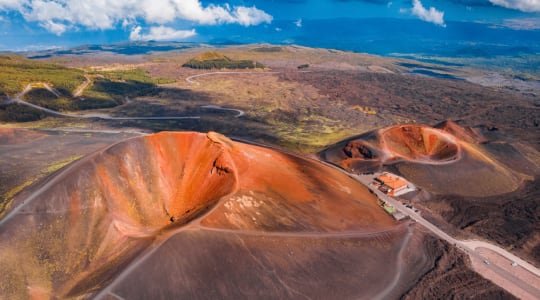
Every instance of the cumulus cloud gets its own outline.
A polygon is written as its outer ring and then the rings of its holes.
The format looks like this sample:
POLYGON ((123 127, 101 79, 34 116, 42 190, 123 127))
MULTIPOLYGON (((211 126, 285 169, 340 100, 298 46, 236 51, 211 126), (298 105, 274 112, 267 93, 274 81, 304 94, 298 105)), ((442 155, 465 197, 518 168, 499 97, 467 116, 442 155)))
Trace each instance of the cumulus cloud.
POLYGON ((422 3, 418 0, 413 0, 413 3, 412 14, 425 21, 434 23, 443 27, 446 27, 444 20, 444 12, 438 10, 433 7, 430 7, 429 10, 424 7, 422 3))
POLYGON ((196 31, 194 29, 190 30, 176 30, 172 28, 164 26, 151 27, 147 34, 141 34, 142 28, 141 26, 137 26, 130 32, 130 40, 135 41, 147 41, 151 40, 158 41, 168 41, 185 39, 196 35, 196 31))
POLYGON ((540 1, 538 0, 489 0, 492 4, 500 6, 511 9, 519 10, 525 12, 540 12, 540 1))
POLYGON ((18 9, 22 6, 23 2, 22 4, 23 1, 17 0, 0 0, 0 8, 1 10, 8 9, 18 9))
POLYGON ((49 31, 59 36, 63 34, 67 29, 67 26, 63 24, 54 22, 49 20, 50 21, 41 22, 40 25, 49 31))
POLYGON ((27 21, 36 22, 48 30, 55 33, 61 33, 69 28, 80 26, 96 30, 112 29, 119 25, 131 24, 143 21, 148 24, 162 25, 182 20, 208 25, 236 23, 245 26, 257 25, 263 23, 268 23, 272 22, 272 16, 254 6, 253 7, 239 6, 231 7, 227 4, 221 5, 210 4, 205 6, 198 0, 131 0, 127 1, 105 0, 0 0, 0 11, 18 11, 27 21))

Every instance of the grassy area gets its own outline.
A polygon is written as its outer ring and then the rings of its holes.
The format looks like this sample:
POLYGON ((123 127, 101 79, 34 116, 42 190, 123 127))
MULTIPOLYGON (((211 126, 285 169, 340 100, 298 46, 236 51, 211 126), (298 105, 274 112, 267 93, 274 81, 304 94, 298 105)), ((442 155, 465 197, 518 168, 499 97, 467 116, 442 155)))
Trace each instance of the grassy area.
POLYGON ((100 75, 107 79, 112 81, 129 82, 135 82, 151 84, 161 84, 174 83, 175 81, 174 79, 162 78, 155 78, 150 76, 147 71, 140 69, 130 69, 126 70, 122 70, 93 72, 89 74, 100 75))
POLYGON ((0 86, 0 96, 12 96, 22 91, 28 83, 39 82, 46 82, 52 86, 61 93, 65 95, 70 95, 85 79, 81 70, 63 67, 58 65, 39 62, 30 60, 22 57, 11 55, 0 55, 0 86))
POLYGON ((24 96, 24 100, 37 105, 43 107, 57 111, 66 111, 77 110, 77 107, 72 99, 65 97, 57 97, 45 88, 34 88, 24 96))
POLYGON ((187 67, 195 69, 247 69, 262 68, 266 67, 262 64, 251 60, 233 60, 224 55, 220 54, 215 51, 207 51, 195 58, 191 59, 187 62, 182 65, 183 67, 187 67))
POLYGON ((8 105, 0 105, 0 122, 27 122, 40 120, 45 118, 46 114, 41 111, 24 105, 16 104, 12 104, 8 105))
POLYGON ((269 53, 282 52, 283 50, 283 48, 278 46, 266 46, 264 47, 259 47, 252 49, 251 50, 251 51, 256 52, 269 53))
POLYGON ((127 97, 134 97, 155 95, 158 91, 158 84, 164 84, 176 82, 175 80, 163 78, 156 78, 149 76, 148 72, 140 69, 132 69, 128 70, 103 71, 89 73, 94 79, 93 84, 86 89, 83 94, 84 100, 76 102, 77 108, 82 110, 86 109, 107 108, 113 107, 123 103, 127 97))
MULTIPOLYGON (((126 97, 134 97, 154 95, 159 91, 158 84, 171 83, 175 80, 160 78, 153 78, 144 70, 138 69, 92 72, 85 74, 92 79, 92 83, 86 88, 81 98, 73 98, 72 93, 85 79, 82 71, 49 64, 39 63, 15 56, 0 56, 0 66, 6 67, 6 72, 0 72, 0 96, 12 96, 21 91, 27 83, 46 82, 53 86, 60 92, 61 96, 56 96, 44 88, 34 88, 24 96, 24 100, 43 107, 57 111, 73 111, 106 108, 111 108, 122 104, 126 101, 126 97)), ((43 112, 16 104, 0 105, 0 122, 25 122, 39 120, 47 116, 43 112)))

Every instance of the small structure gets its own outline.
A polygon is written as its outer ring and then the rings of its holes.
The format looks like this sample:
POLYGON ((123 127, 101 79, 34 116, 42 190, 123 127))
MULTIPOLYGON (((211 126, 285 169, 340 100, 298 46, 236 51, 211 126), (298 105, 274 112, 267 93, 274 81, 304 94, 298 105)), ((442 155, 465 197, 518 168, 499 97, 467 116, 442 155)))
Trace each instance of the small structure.
POLYGON ((404 219, 408 217, 407 216, 397 209, 392 206, 391 204, 387 203, 383 200, 379 199, 379 205, 390 215, 396 220, 399 221, 404 219))
POLYGON ((391 216, 393 216, 395 220, 400 221, 408 217, 408 216, 399 211, 397 211, 391 216))
POLYGON ((378 188, 382 192, 391 196, 396 196, 404 194, 415 189, 404 179, 396 175, 386 172, 381 175, 375 178, 372 184, 378 188))

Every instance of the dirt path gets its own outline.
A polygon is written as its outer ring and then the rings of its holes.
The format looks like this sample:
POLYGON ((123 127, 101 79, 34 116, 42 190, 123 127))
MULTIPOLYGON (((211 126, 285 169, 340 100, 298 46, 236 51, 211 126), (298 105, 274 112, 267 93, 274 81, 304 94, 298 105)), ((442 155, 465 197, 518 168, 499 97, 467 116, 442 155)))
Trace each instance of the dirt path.
MULTIPOLYGON (((536 277, 540 283, 539 269, 530 264, 511 253, 493 244, 476 240, 470 241, 461 241, 454 238, 436 226, 425 219, 413 210, 407 207, 399 201, 383 193, 377 189, 371 189, 369 186, 373 178, 382 174, 364 175, 357 175, 349 173, 342 169, 327 162, 316 160, 339 171, 355 179, 372 191, 380 199, 388 203, 430 231, 435 235, 453 245, 465 253, 473 260, 487 261, 476 249, 482 247, 490 249, 498 253, 509 260, 516 262, 522 266, 536 277)), ((503 266, 496 265, 500 262, 484 264, 484 266, 498 276, 487 278, 504 289, 518 297, 524 293, 527 293, 540 300, 540 284, 532 285, 505 271, 503 266)), ((234 138, 234 140, 239 141, 258 146, 276 149, 287 153, 291 153, 274 147, 255 142, 253 142, 243 139, 234 138)), ((475 269, 480 275, 484 274, 479 270, 475 269)), ((308 159, 314 159, 306 157, 308 159)))
POLYGON ((84 78, 85 76, 86 81, 84 82, 78 87, 73 95, 73 97, 80 97, 84 91, 90 84, 92 82, 90 78, 89 77, 85 75, 84 78))
POLYGON ((264 75, 269 74, 279 74, 283 72, 271 71, 253 71, 241 72, 221 71, 217 71, 215 72, 209 72, 190 76, 185 79, 187 83, 194 85, 200 85, 200 83, 196 81, 192 80, 195 78, 212 75, 229 75, 250 74, 264 75))

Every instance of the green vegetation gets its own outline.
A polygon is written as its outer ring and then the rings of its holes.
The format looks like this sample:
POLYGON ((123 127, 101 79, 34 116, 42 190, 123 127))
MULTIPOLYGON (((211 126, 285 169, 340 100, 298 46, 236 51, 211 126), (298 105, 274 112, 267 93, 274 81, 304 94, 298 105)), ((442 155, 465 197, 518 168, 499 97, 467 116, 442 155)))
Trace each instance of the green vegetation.
POLYGON ((45 118, 46 114, 39 110, 33 108, 18 104, 12 104, 8 105, 0 105, 0 122, 27 122, 39 120, 45 118))
MULTIPOLYGON (((127 97, 133 97, 151 95, 156 95, 159 84, 171 83, 176 80, 161 78, 152 78, 146 71, 138 69, 107 71, 100 72, 94 71, 86 74, 81 70, 31 60, 17 56, 0 55, 0 98, 13 97, 22 91, 26 85, 33 84, 34 88, 24 95, 24 100, 37 105, 57 111, 73 111, 89 109, 110 108, 124 103, 127 97), (86 80, 85 75, 92 79, 92 83, 86 88, 81 98, 73 98, 73 92, 86 80), (58 97, 43 87, 39 87, 39 83, 48 84, 59 93, 60 97, 58 97)), ((39 120, 47 115, 35 109, 15 104, 0 104, 0 122, 23 122, 39 120)))
POLYGON ((84 81, 83 71, 76 69, 68 68, 56 65, 34 61, 18 56, 14 56, 0 55, 0 86, 0 96, 12 96, 22 91, 28 83, 43 82, 50 84, 63 95, 71 95, 72 91, 84 81))
POLYGON ((175 80, 163 78, 156 78, 150 77, 146 71, 139 69, 132 69, 128 70, 122 70, 95 72, 90 73, 94 78, 93 84, 86 89, 83 94, 84 100, 77 101, 76 105, 79 110, 103 108, 107 108, 114 107, 123 103, 127 97, 134 97, 154 95, 158 93, 158 88, 157 84, 163 84, 175 82, 175 80))
POLYGON ((267 47, 260 47, 252 49, 251 51, 255 52, 270 53, 275 52, 279 52, 283 51, 282 47, 276 46, 269 46, 267 47))
POLYGON ((74 101, 68 98, 64 97, 57 97, 45 88, 34 88, 24 96, 24 100, 42 107, 57 111, 66 111, 77 110, 77 106, 75 105, 74 101))
POLYGON ((182 65, 183 67, 187 67, 195 69, 247 69, 262 68, 266 67, 262 64, 251 60, 233 60, 225 56, 214 51, 208 51, 203 53, 196 58, 190 60, 182 65))
POLYGON ((82 155, 73 155, 73 156, 54 162, 46 168, 41 171, 41 175, 46 175, 50 173, 54 172, 81 158, 84 156, 82 155))
MULTIPOLYGON (((73 98, 71 93, 83 82, 75 81, 69 87, 69 91, 59 85, 59 78, 69 78, 74 70, 58 66, 32 62, 32 61, 17 57, 13 58, 0 55, 0 61, 23 61, 26 65, 11 63, 10 72, 22 76, 14 76, 12 80, 6 80, 0 83, 0 87, 9 85, 10 89, 7 93, 0 90, 0 95, 13 95, 21 91, 24 86, 30 83, 37 83, 41 82, 53 85, 59 90, 60 98, 43 87, 35 87, 25 94, 23 100, 45 108, 57 111, 74 111, 92 109, 111 108, 123 104, 127 97, 133 97, 153 95, 157 94, 158 90, 157 84, 162 84, 174 82, 174 80, 161 78, 151 78, 146 71, 138 69, 96 72, 92 72, 85 74, 93 80, 80 98, 73 98), (28 75, 27 69, 31 69, 28 65, 35 66, 41 66, 42 69, 32 69, 35 73, 44 72, 43 66, 47 66, 56 81, 46 80, 42 77, 28 75), (64 77, 60 76, 61 72, 65 73, 64 77), (17 67, 22 69, 17 71, 17 67)), ((24 122, 40 120, 46 117, 46 113, 26 106, 16 104, 0 105, 0 122, 24 122)), ((76 74, 81 75, 82 81, 86 80, 83 75, 82 71, 75 70, 76 74)), ((4 75, 0 73, 0 78, 4 75)), ((65 83, 63 87, 68 87, 65 83)))
POLYGON ((177 80, 165 78, 156 78, 150 77, 147 71, 140 69, 130 69, 128 70, 120 70, 101 72, 91 72, 90 74, 100 75, 101 76, 112 81, 127 82, 136 82, 154 84, 162 84, 173 83, 177 80))

